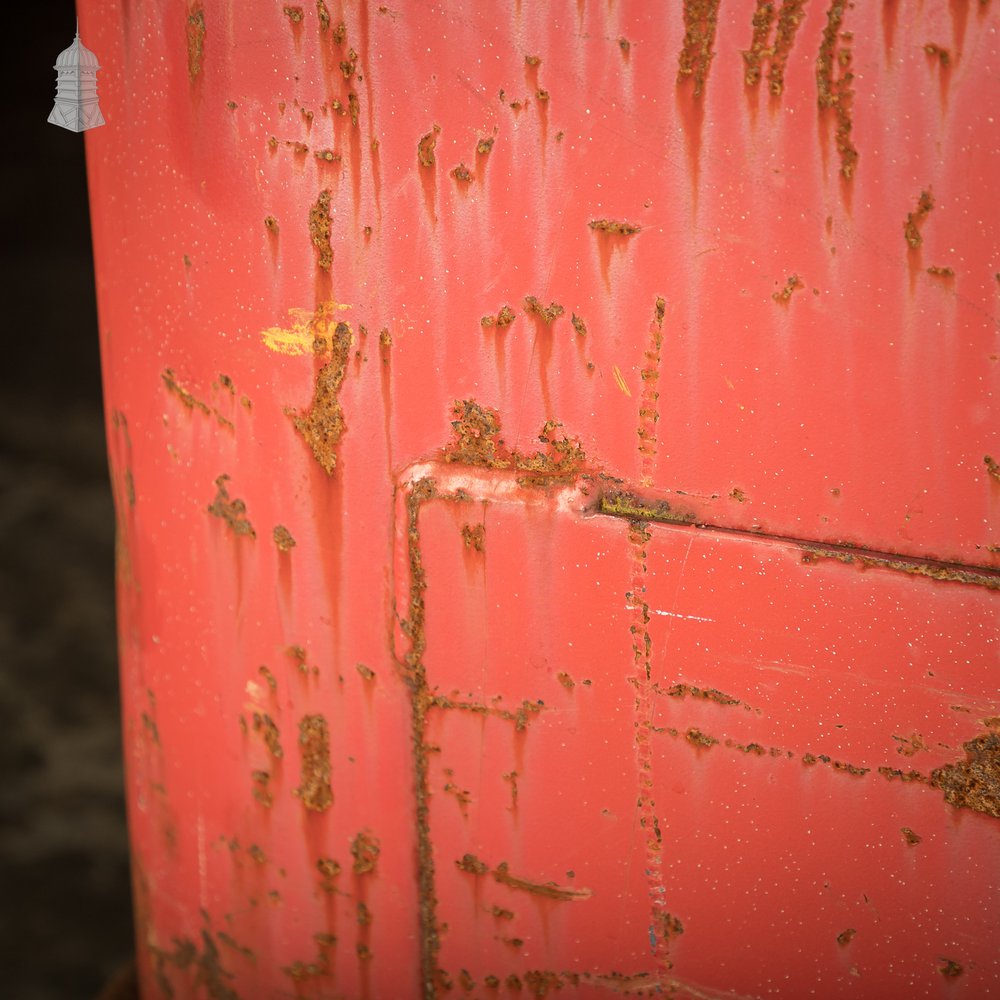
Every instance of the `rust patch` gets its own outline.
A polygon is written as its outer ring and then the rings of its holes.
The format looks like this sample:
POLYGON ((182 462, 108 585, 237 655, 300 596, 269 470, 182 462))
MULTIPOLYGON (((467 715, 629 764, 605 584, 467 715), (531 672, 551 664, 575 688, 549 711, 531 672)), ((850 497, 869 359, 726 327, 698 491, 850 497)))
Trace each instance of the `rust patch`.
POLYGON ((165 996, 174 997, 175 990, 166 972, 168 966, 173 966, 176 970, 192 972, 192 988, 194 992, 204 989, 206 995, 213 1000, 240 1000, 239 994, 228 984, 235 976, 223 966, 219 950, 208 930, 203 929, 200 936, 201 948, 190 937, 177 937, 173 939, 174 948, 171 952, 153 945, 148 946, 154 961, 154 977, 165 996))
POLYGON ((814 564, 824 560, 833 560, 849 565, 855 565, 862 570, 876 567, 941 581, 980 585, 992 590, 1000 589, 1000 574, 990 571, 967 568, 929 561, 913 561, 889 556, 866 554, 802 545, 802 563, 814 564))
POLYGON ((636 494, 622 489, 612 488, 604 493, 600 499, 598 509, 600 513, 627 518, 633 521, 650 521, 675 524, 689 525, 695 523, 696 518, 693 513, 674 509, 667 501, 642 498, 636 494))
POLYGON ((537 882, 513 875, 509 871, 509 865, 505 862, 501 862, 492 873, 495 881, 515 889, 561 901, 570 901, 589 898, 593 892, 588 889, 577 889, 560 886, 553 882, 537 882))
POLYGON ((970 809, 1000 819, 1000 733, 988 732, 963 744, 966 755, 965 761, 946 765, 931 772, 931 783, 943 792, 946 800, 954 807, 970 809))
POLYGON ((255 770, 251 772, 251 778, 252 782, 251 793, 254 799, 267 808, 273 807, 273 797, 269 789, 269 784, 271 776, 268 771, 260 770, 255 770))
POLYGON ((911 736, 905 737, 894 734, 891 738, 899 744, 896 749, 897 753, 909 757, 913 756, 920 751, 929 749, 926 743, 920 734, 914 732, 911 736))
POLYGON ((495 326, 499 329, 505 329, 513 323, 516 317, 514 310, 508 305, 503 305, 495 317, 491 315, 483 316, 480 322, 482 326, 487 327, 495 326))
POLYGON ((288 552, 296 545, 296 541, 287 528, 283 525, 278 524, 273 530, 273 539, 280 552, 288 552))
POLYGON ((996 480, 1000 482, 1000 464, 991 455, 985 455, 983 461, 989 475, 996 480))
POLYGON ((461 870, 476 875, 480 875, 487 874, 490 870, 490 866, 472 854, 467 853, 463 855, 462 859, 456 860, 455 865, 461 870))
POLYGON ((911 249, 918 249, 922 244, 923 240, 920 229, 927 216, 934 206, 934 202, 932 193, 929 189, 921 191, 915 211, 908 213, 903 226, 905 240, 911 249))
POLYGON ((277 681, 272 671, 265 665, 258 666, 258 672, 265 680, 272 692, 277 692, 277 681))
POLYGON ((363 663, 356 663, 356 669, 359 674, 364 680, 369 681, 374 680, 376 676, 375 671, 363 663))
POLYGON ((331 20, 330 15, 325 3, 325 0, 317 0, 317 13, 320 23, 321 31, 326 31, 330 28, 331 20))
POLYGON ((853 33, 841 30, 843 17, 849 6, 848 0, 833 0, 827 11, 827 23, 824 29, 816 66, 817 100, 820 111, 832 110, 835 121, 835 139, 840 161, 840 173, 847 181, 853 177, 860 156, 851 138, 853 123, 852 118, 853 92, 852 52, 850 45, 853 40, 853 33))
POLYGON ((684 737, 693 745, 699 747, 709 748, 719 743, 717 739, 703 732, 699 728, 692 727, 687 730, 684 737))
POLYGON ((194 81, 201 72, 204 52, 204 41, 206 34, 206 24, 204 11, 200 3, 188 11, 186 24, 188 71, 190 80, 194 81))
POLYGON ((331 149, 322 149, 314 152, 314 157, 322 163, 329 163, 340 162, 342 158, 340 154, 331 149))
POLYGON ((839 945, 844 946, 848 945, 857 933, 856 928, 848 928, 837 935, 837 941, 839 945))
POLYGON ((179 382, 173 370, 167 367, 161 374, 161 378, 168 390, 174 395, 190 410, 197 409, 206 414, 211 414, 212 410, 207 404, 197 398, 179 382))
POLYGON ((446 461, 478 466, 501 468, 509 467, 511 460, 510 453, 501 436, 501 424, 498 412, 491 408, 482 406, 473 400, 455 401, 452 412, 452 424, 454 440, 448 447, 444 456, 446 461))
POLYGON ((565 311, 563 306, 556 302, 552 302, 547 306, 543 306, 539 300, 534 296, 528 296, 524 297, 524 306, 526 312, 537 316, 545 323, 550 325, 559 317, 563 315, 565 311))
POLYGON ((298 960, 294 961, 289 965, 281 968, 282 972, 298 983, 305 982, 318 978, 329 976, 331 972, 329 950, 336 945, 337 940, 335 935, 325 932, 321 932, 313 935, 313 939, 317 946, 317 956, 314 961, 306 962, 298 960))
POLYGON ((712 688, 700 688, 682 683, 676 683, 664 692, 668 697, 679 698, 684 698, 689 696, 693 698, 707 700, 723 706, 738 706, 743 704, 740 700, 712 688))
POLYGON ((657 297, 654 306, 654 317, 649 329, 649 339, 644 358, 645 364, 640 373, 642 391, 637 432, 641 469, 641 482, 644 487, 652 486, 654 479, 654 463, 658 448, 657 425, 660 418, 658 406, 659 394, 658 390, 662 344, 662 328, 665 315, 666 303, 664 297, 657 297))
POLYGON ((617 41, 620 50, 623 56, 627 61, 630 54, 631 46, 630 40, 624 36, 620 36, 617 41))
POLYGON ((331 772, 328 725, 323 715, 317 714, 304 716, 299 723, 299 745, 301 753, 301 769, 300 786, 295 791, 306 808, 313 811, 323 811, 333 804, 333 795, 330 783, 331 772))
MULTIPOLYGON (((507 862, 500 862, 492 872, 495 881, 506 886, 533 894, 562 901, 571 901, 592 897, 592 891, 588 889, 577 889, 560 886, 553 882, 539 882, 526 879, 511 874, 507 862)), ((476 876, 486 875, 491 872, 491 866, 474 854, 466 854, 454 864, 461 870, 476 876)))
POLYGON ((472 182, 476 177, 462 161, 454 168, 450 172, 451 177, 459 184, 466 185, 472 182))
POLYGON ((355 73, 359 56, 353 47, 348 50, 346 58, 339 63, 340 68, 345 80, 349 80, 355 73))
POLYGON ((354 860, 352 866, 353 872, 358 875, 374 873, 380 853, 380 842, 374 835, 367 831, 361 831, 352 841, 350 850, 354 860))
POLYGON ((951 64, 951 54, 948 49, 932 42, 927 42, 923 47, 924 52, 933 59, 937 59, 941 68, 948 68, 951 64))
POLYGON ((568 690, 573 690, 575 686, 575 682, 571 675, 564 671, 557 673, 557 679, 562 686, 568 690))
POLYGON ((533 717, 543 710, 543 703, 524 700, 516 710, 506 709, 495 705, 487 705, 481 702, 461 700, 441 695, 428 695, 428 706, 448 710, 463 711, 481 715, 486 715, 514 723, 517 732, 526 730, 533 717))
POLYGON ((804 282, 796 273, 787 278, 784 286, 778 291, 772 293, 772 299, 779 304, 785 304, 790 300, 795 291, 805 287, 804 282))
POLYGON ((471 400, 455 401, 452 412, 454 441, 442 451, 443 461, 497 469, 514 468, 534 475, 518 479, 520 485, 545 485, 570 479, 583 469, 586 457, 578 441, 562 433, 562 425, 554 421, 547 421, 536 439, 545 446, 545 450, 528 454, 510 450, 501 436, 501 423, 497 411, 471 400))
POLYGON ((477 142, 476 151, 478 155, 486 155, 491 152, 495 142, 495 137, 490 136, 480 138, 477 142))
POLYGON ((900 831, 907 845, 912 847, 922 842, 922 837, 914 832, 910 827, 902 827, 900 831))
POLYGON ((587 328, 584 320, 573 313, 571 316, 571 322, 577 334, 582 337, 587 336, 587 328))
POLYGON ((257 537, 250 521, 246 518, 246 506, 244 501, 238 498, 230 499, 226 485, 230 478, 226 473, 216 478, 215 482, 217 489, 216 497, 207 509, 209 513, 225 521, 231 530, 238 536, 257 537))
POLYGON ((279 231, 279 224, 277 219, 272 215, 267 215, 264 220, 264 224, 267 230, 274 235, 278 235, 279 231))
POLYGON ((431 131, 427 133, 419 140, 417 148, 417 157, 419 165, 424 168, 430 168, 434 166, 436 162, 435 150, 437 138, 441 131, 440 126, 434 124, 431 131))
POLYGON ((683 16, 685 32, 681 51, 679 55, 677 84, 691 79, 694 85, 693 92, 694 97, 700 97, 704 88, 714 54, 713 49, 720 0, 683 0, 683 16))
POLYGON ((958 962, 948 958, 941 957, 940 959, 944 964, 939 967, 939 971, 947 978, 954 978, 963 974, 964 969, 958 962))
POLYGON ((461 533, 466 548, 473 549, 480 553, 484 552, 485 546, 485 526, 482 522, 474 525, 466 524, 462 526, 461 533))
POLYGON ((254 712, 252 716, 253 731, 259 734, 273 757, 279 759, 283 757, 283 750, 280 740, 280 733, 279 729, 271 717, 265 713, 254 712))
POLYGON ((301 23, 304 17, 304 9, 300 6, 283 6, 283 12, 292 24, 297 24, 301 23))
POLYGON ((775 14, 773 0, 756 0, 756 6, 752 19, 753 30, 750 48, 741 52, 744 62, 744 81, 747 86, 756 86, 760 81, 762 74, 762 65, 772 51, 769 42, 775 14))
POLYGON ((622 236, 631 236, 640 232, 641 228, 639 225, 623 221, 601 218, 589 221, 588 226, 592 231, 599 232, 609 233, 622 236))
POLYGON ((778 16, 775 38, 771 53, 768 74, 769 88, 772 95, 780 97, 784 88, 784 77, 785 69, 798 27, 804 16, 803 11, 805 0, 783 0, 778 16))
POLYGON ((293 421, 295 428, 309 446, 314 456, 328 475, 332 475, 337 464, 337 447, 347 428, 338 396, 345 377, 352 339, 349 326, 345 323, 337 323, 332 334, 330 348, 331 360, 317 372, 312 403, 305 415, 294 417, 293 421))
POLYGON ((331 197, 328 189, 324 189, 319 195, 317 201, 310 207, 308 225, 311 240, 317 252, 317 264, 321 269, 329 271, 333 261, 333 252, 331 244, 331 222, 330 207, 331 197))
POLYGON ((950 267, 944 266, 939 266, 931 265, 925 271, 932 276, 946 278, 953 278, 955 274, 954 270, 950 267))

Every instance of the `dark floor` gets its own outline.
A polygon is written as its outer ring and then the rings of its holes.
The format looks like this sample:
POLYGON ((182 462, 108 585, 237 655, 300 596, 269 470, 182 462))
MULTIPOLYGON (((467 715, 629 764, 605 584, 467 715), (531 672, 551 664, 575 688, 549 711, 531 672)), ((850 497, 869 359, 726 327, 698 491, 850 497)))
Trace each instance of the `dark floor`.
POLYGON ((0 193, 6 239, 0 245, 4 278, 4 364, 0 370, 0 887, 2 996, 25 1000, 92 1000, 132 952, 132 937, 119 730, 113 582, 114 524, 104 449, 97 336, 82 137, 45 123, 54 96, 54 57, 73 40, 73 3, 53 2, 32 16, 32 27, 13 54, 21 84, 8 126, 17 138, 3 160, 0 193))

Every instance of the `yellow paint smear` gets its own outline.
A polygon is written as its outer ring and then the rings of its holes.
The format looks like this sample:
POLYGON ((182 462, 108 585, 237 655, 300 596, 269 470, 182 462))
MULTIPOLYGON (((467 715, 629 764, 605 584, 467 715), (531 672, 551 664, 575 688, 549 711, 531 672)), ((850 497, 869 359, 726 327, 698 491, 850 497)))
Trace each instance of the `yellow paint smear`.
POLYGON ((628 397, 632 395, 619 367, 616 364, 613 368, 613 375, 617 385, 624 395, 628 397))
POLYGON ((332 341, 333 328, 336 324, 333 314, 352 308, 347 304, 343 304, 330 300, 319 305, 315 312, 301 308, 292 308, 288 310, 292 322, 289 328, 273 327, 263 330, 261 336, 264 344, 271 350, 284 355, 295 356, 314 353, 317 340, 321 341, 323 350, 328 348, 332 341))

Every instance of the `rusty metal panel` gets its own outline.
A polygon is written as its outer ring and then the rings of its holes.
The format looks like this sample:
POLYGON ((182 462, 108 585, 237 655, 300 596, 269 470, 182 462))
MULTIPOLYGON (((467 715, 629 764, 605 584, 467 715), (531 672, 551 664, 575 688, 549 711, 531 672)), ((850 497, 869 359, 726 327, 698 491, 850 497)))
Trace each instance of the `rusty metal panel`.
POLYGON ((101 60, 104 128, 87 135, 111 465, 118 515, 120 648, 141 976, 146 994, 234 998, 658 994, 689 996, 985 996, 1000 988, 996 950, 1000 769, 996 592, 1000 584, 1000 443, 997 434, 1000 125, 990 100, 1000 48, 996 3, 969 0, 596 2, 254 3, 84 0, 80 27, 101 60))

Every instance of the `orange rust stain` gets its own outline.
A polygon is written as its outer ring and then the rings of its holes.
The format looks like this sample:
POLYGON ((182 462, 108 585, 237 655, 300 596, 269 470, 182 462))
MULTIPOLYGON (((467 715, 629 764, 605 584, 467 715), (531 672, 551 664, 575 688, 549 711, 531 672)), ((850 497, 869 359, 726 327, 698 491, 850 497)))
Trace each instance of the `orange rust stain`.
POLYGON ((186 28, 188 68, 189 77, 193 82, 201 72, 204 52, 204 42, 206 34, 206 24, 204 11, 201 3, 197 3, 188 11, 186 28))

